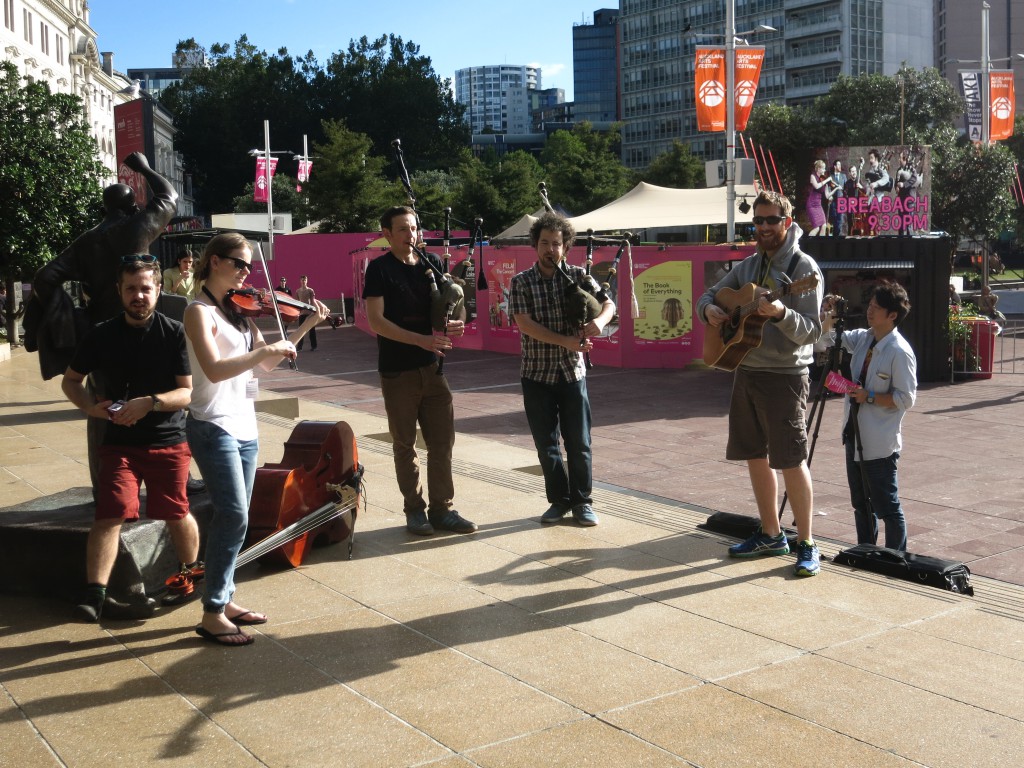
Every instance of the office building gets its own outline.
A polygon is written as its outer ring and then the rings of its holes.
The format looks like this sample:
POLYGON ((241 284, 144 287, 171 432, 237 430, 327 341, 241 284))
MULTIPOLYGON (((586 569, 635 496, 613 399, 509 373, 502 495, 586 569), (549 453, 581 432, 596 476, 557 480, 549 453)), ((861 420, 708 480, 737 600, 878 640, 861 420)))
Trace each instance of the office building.
MULTIPOLYGON (((766 47, 756 103, 776 102, 792 105, 808 103, 827 92, 840 75, 894 74, 904 62, 915 69, 933 65, 933 30, 930 21, 935 0, 810 0, 736 0, 736 31, 741 34, 764 24, 778 31, 748 35, 747 43, 766 47)), ((724 135, 697 131, 694 86, 694 65, 697 46, 724 44, 725 4, 703 0, 679 0, 653 3, 648 0, 622 0, 619 14, 624 164, 641 169, 670 148, 676 138, 688 144, 695 155, 708 159, 725 157, 724 135)))
POLYGON ((577 121, 588 121, 596 127, 605 127, 619 119, 619 106, 618 9, 595 10, 593 24, 579 24, 573 26, 573 73, 574 93, 573 112, 577 121))
POLYGON ((529 131, 531 122, 528 91, 540 89, 542 74, 540 68, 522 65, 487 65, 464 68, 456 71, 455 80, 456 101, 466 106, 466 119, 473 135, 488 132, 503 133, 525 133, 529 131))

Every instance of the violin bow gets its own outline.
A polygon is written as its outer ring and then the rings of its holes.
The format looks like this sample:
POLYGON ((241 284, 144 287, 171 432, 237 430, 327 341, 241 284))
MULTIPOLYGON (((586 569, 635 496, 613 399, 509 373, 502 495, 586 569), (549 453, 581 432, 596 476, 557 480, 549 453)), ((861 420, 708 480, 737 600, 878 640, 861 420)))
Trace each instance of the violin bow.
MULTIPOLYGON (((261 243, 257 241, 257 249, 261 264, 268 283, 274 313, 282 340, 287 340, 287 336, 281 316, 276 294, 272 285, 261 243)), ((289 359, 290 370, 297 371, 296 361, 293 359, 289 359)))

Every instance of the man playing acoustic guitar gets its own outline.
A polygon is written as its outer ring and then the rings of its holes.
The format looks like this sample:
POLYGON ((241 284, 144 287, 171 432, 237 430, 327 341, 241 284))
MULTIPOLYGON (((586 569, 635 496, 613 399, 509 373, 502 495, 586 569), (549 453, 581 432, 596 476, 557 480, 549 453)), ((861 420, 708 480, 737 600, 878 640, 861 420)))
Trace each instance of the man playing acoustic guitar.
POLYGON ((778 193, 762 191, 753 204, 753 220, 758 251, 732 268, 719 282, 703 294, 697 304, 697 316, 714 329, 727 329, 740 309, 728 312, 715 297, 721 292, 753 291, 751 315, 763 321, 760 343, 747 351, 736 369, 730 406, 727 460, 746 460, 761 523, 758 531, 746 541, 730 547, 730 557, 751 557, 789 554, 789 546, 779 523, 777 470, 781 470, 799 534, 796 575, 813 576, 819 572, 819 554, 812 535, 813 490, 807 461, 808 448, 805 418, 809 388, 808 367, 813 359, 813 345, 821 333, 819 310, 822 299, 821 274, 815 261, 799 250, 800 227, 793 221, 791 201, 778 193), (806 278, 810 288, 801 292, 778 290, 806 278), (771 300, 765 295, 771 292, 782 297, 771 300))

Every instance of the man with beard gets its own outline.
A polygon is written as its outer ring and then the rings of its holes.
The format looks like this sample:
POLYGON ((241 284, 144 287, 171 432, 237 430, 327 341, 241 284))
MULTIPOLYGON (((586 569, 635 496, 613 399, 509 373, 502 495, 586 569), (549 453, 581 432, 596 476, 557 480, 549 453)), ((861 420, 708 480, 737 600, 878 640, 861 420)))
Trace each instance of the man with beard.
MULTIPOLYGON (((96 518, 88 536, 86 564, 87 586, 74 611, 77 619, 96 622, 113 601, 121 613, 128 607, 107 597, 106 589, 117 555, 121 524, 139 518, 141 482, 147 486, 146 516, 165 521, 176 552, 184 570, 198 568, 199 531, 190 513, 186 490, 191 455, 185 437, 185 408, 190 404, 192 383, 182 324, 155 311, 161 284, 159 262, 150 254, 123 256, 116 283, 124 311, 93 328, 80 343, 62 381, 62 389, 69 400, 90 418, 109 421, 99 451, 99 481, 96 487, 96 518), (85 386, 86 376, 97 371, 103 388, 94 392, 85 386)), ((143 605, 152 612, 152 602, 143 605)))
POLYGON ((760 287, 756 314, 769 318, 763 327, 761 345, 750 350, 735 371, 730 409, 727 460, 746 460, 760 519, 760 529, 746 541, 730 547, 730 557, 752 557, 789 554, 789 547, 778 516, 778 481, 775 470, 781 471, 799 534, 796 569, 797 576, 815 576, 820 569, 819 554, 812 535, 813 496, 805 421, 809 387, 808 366, 813 362, 813 345, 821 333, 822 279, 815 261, 799 250, 800 227, 793 221, 791 201, 780 193, 761 191, 752 207, 758 251, 741 262, 702 295, 697 304, 697 316, 714 328, 729 320, 727 312, 714 303, 717 293, 725 287, 736 291, 751 283, 760 287), (816 289, 770 301, 764 295, 812 274, 817 277, 816 289))
POLYGON ((521 380, 524 408, 541 465, 549 508, 540 516, 543 524, 557 523, 570 512, 578 525, 589 527, 600 523, 592 507, 591 411, 586 381, 584 354, 593 348, 592 337, 598 336, 614 315, 614 304, 598 287, 595 281, 579 267, 564 267, 571 277, 567 279, 560 265, 575 239, 575 229, 568 220, 553 213, 544 213, 531 227, 530 238, 537 255, 537 264, 513 277, 511 285, 511 313, 521 333, 521 380), (581 328, 571 320, 565 288, 568 279, 588 282, 600 305, 597 315, 581 328), (565 446, 565 463, 559 444, 559 434, 565 446))

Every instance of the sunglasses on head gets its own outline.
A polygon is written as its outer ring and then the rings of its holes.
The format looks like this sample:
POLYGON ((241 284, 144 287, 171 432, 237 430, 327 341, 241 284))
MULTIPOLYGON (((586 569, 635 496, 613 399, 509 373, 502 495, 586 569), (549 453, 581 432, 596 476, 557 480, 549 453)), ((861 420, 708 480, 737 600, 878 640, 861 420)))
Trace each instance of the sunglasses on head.
POLYGON ((236 269, 241 270, 252 271, 252 264, 240 258, 229 256, 222 256, 221 258, 233 262, 236 269))
POLYGON ((148 263, 153 263, 157 261, 157 257, 151 254, 132 254, 128 255, 121 256, 121 262, 124 264, 128 264, 137 262, 148 263))
POLYGON ((766 223, 770 225, 777 225, 785 220, 785 217, 779 216, 771 215, 769 216, 756 216, 752 217, 753 224, 759 226, 766 223))

